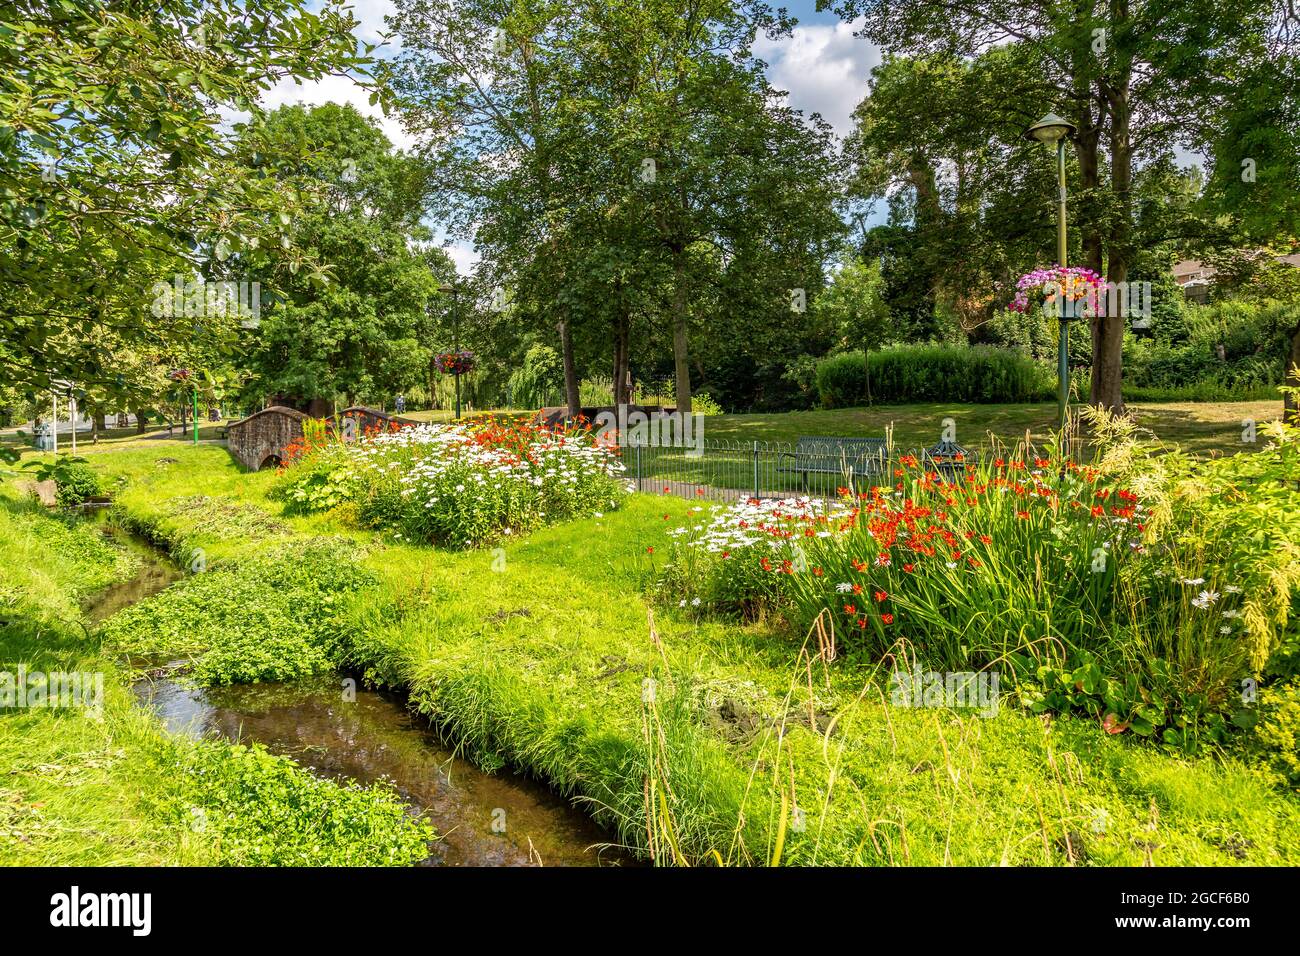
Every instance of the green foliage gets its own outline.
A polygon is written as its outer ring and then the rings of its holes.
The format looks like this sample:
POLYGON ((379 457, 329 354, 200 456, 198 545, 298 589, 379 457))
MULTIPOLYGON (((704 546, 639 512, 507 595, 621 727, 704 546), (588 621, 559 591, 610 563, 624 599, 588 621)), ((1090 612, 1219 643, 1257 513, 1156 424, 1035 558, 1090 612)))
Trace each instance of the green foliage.
POLYGON ((1300 788, 1300 679, 1260 689, 1250 742, 1260 760, 1277 775, 1284 786, 1295 789, 1300 788))
POLYGON ((990 403, 1015 403, 1042 400, 1054 394, 1048 371, 1017 352, 987 347, 931 346, 901 346, 870 353, 850 352, 828 358, 818 364, 816 375, 818 393, 823 406, 831 408, 875 403, 896 404, 915 402, 990 403))
MULTIPOLYGON (((343 70, 365 71, 350 12, 333 5, 316 10, 303 0, 250 0, 235 7, 163 0, 146 8, 84 0, 18 0, 7 5, 0 54, 0 276, 9 306, 0 317, 0 366, 6 379, 40 390, 65 377, 103 400, 157 392, 159 355, 216 357, 231 347, 235 323, 158 321, 145 295, 152 282, 177 276, 230 277, 225 250, 245 251, 249 266, 267 247, 277 248, 299 197, 270 177, 244 174, 235 160, 224 113, 250 113, 241 138, 256 139, 261 123, 259 102, 266 87, 283 78, 315 79, 343 70)), ((273 161, 293 163, 302 152, 277 151, 273 161)))
POLYGON ((335 621, 345 595, 370 583, 370 575, 355 563, 359 555, 345 540, 324 538, 299 541, 270 550, 267 554, 198 572, 151 598, 113 615, 101 627, 100 636, 115 651, 155 659, 194 656, 192 678, 199 684, 223 684, 300 678, 333 670, 342 654, 335 621))
POLYGON ((117 866, 348 864, 352 865, 409 864, 424 859, 432 834, 426 824, 408 816, 401 801, 388 790, 340 786, 299 769, 288 759, 212 741, 198 744, 166 733, 129 690, 126 673, 104 654, 83 626, 78 603, 94 591, 132 575, 139 563, 93 525, 22 504, 0 484, 0 671, 13 671, 19 662, 31 670, 99 672, 105 680, 101 714, 93 715, 84 709, 0 711, 0 858, 10 865, 117 866))
POLYGON ((92 497, 102 494, 103 486, 100 476, 89 464, 81 462, 71 464, 56 476, 56 494, 59 504, 66 507, 76 505, 86 501, 92 497))
POLYGON ((1125 338, 1125 394, 1136 399, 1227 401, 1269 398, 1283 379, 1290 330, 1300 321, 1300 305, 1277 302, 1252 303, 1230 300, 1206 306, 1188 305, 1178 320, 1169 320, 1157 326, 1155 338, 1125 338))
POLYGON ((539 408, 563 390, 563 369, 561 357, 554 348, 541 344, 534 344, 528 348, 519 367, 510 375, 511 403, 518 408, 539 408))
POLYGON ((883 297, 884 284, 878 262, 865 263, 850 261, 843 264, 835 274, 830 284, 813 302, 812 311, 815 317, 835 330, 837 343, 841 348, 868 351, 879 348, 891 339, 890 313, 883 297))
POLYGON ((177 803, 172 809, 179 822, 193 827, 220 846, 223 863, 235 866, 411 866, 428 857, 428 844, 437 837, 431 825, 421 817, 412 817, 391 787, 336 783, 316 777, 287 758, 273 755, 260 745, 248 747, 217 742, 199 742, 184 751, 172 771, 188 782, 188 803, 177 803))

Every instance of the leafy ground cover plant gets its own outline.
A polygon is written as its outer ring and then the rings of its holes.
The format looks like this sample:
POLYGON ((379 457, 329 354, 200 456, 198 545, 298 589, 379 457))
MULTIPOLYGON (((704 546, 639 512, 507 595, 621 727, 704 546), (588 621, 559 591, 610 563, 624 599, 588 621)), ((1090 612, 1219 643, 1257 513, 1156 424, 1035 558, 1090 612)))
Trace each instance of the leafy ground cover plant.
POLYGON ((353 442, 323 438, 306 440, 292 451, 292 460, 271 493, 296 513, 314 513, 353 504, 358 520, 366 527, 391 532, 397 539, 455 547, 472 547, 548 524, 617 508, 628 492, 618 449, 602 442, 585 428, 551 429, 527 423, 490 419, 470 425, 428 425, 372 431, 353 442))
POLYGON ((180 750, 172 770, 189 784, 184 799, 170 806, 172 815, 206 833, 221 846, 224 864, 239 866, 410 866, 428 857, 428 846, 437 836, 426 819, 412 815, 389 787, 336 783, 313 775, 287 758, 270 754, 262 745, 244 746, 206 740, 180 750))
POLYGON ((217 566, 186 578, 166 590, 107 619, 99 635, 115 651, 152 660, 189 656, 195 659, 189 678, 203 685, 294 679, 334 670, 339 658, 336 618, 346 595, 367 585, 373 577, 357 563, 361 553, 345 539, 321 538, 295 541, 261 555, 217 566))

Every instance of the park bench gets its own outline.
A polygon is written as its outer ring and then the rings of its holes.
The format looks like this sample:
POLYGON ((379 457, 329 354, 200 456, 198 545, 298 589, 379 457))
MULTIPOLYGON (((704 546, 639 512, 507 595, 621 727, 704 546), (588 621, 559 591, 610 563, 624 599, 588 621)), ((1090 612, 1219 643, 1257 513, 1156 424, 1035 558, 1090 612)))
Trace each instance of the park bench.
POLYGON ((797 439, 795 451, 782 453, 780 471, 801 474, 802 489, 807 491, 809 474, 835 475, 843 478, 846 486, 854 486, 856 479, 884 475, 889 452, 884 438, 849 438, 805 436, 797 439))

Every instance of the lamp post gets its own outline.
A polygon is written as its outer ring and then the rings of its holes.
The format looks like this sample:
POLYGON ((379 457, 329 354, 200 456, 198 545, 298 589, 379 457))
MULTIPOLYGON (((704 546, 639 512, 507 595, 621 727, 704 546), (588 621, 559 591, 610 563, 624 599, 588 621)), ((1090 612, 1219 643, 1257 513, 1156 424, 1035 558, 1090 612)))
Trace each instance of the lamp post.
MULTIPOLYGON (((1064 270, 1067 265, 1067 245, 1066 204, 1067 200, 1065 146, 1067 140, 1076 130, 1076 125, 1050 112, 1025 132, 1025 139, 1056 146, 1058 183, 1058 266, 1064 270)), ((1068 400, 1069 378, 1068 351, 1068 316, 1066 308, 1064 281, 1057 299, 1058 311, 1060 322, 1058 356, 1058 418, 1060 427, 1064 432, 1068 400)))
MULTIPOLYGON (((439 285, 439 292, 451 293, 453 301, 452 311, 453 323, 453 351, 459 353, 459 342, 458 331, 459 325, 458 286, 448 283, 439 285)), ((458 361, 454 374, 455 384, 455 420, 458 421, 461 415, 460 374, 458 361)))

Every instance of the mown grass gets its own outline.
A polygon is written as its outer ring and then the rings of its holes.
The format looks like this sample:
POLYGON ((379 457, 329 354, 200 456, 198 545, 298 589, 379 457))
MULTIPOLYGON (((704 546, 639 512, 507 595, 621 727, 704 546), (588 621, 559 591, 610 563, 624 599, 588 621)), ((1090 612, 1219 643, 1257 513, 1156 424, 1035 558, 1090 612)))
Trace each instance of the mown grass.
MULTIPOLYGON (((955 419, 957 440, 973 449, 985 443, 990 432, 1002 439, 1014 442, 1029 432, 1036 443, 1046 443, 1057 424, 1057 406, 1053 403, 993 405, 929 404, 866 407, 767 414, 709 416, 704 419, 703 433, 706 440, 795 442, 800 436, 883 437, 886 426, 893 426, 895 444, 901 448, 922 448, 938 443, 945 418, 955 419)), ((1251 448, 1242 443, 1242 419, 1251 418, 1260 425, 1281 416, 1281 402, 1273 401, 1146 404, 1129 404, 1140 426, 1154 431, 1166 444, 1178 443, 1187 451, 1202 453, 1233 453, 1251 448)))
MULTIPOLYGON (((890 706, 868 670, 799 655, 803 640, 768 621, 749 626, 695 620, 686 612, 648 607, 640 585, 690 503, 636 495, 622 511, 545 529, 500 550, 459 553, 380 543, 372 536, 321 517, 281 519, 294 535, 341 534, 371 543, 365 562, 381 582, 353 596, 346 614, 348 660, 376 682, 407 687, 413 703, 483 766, 513 765, 572 795, 637 849, 655 848, 661 860, 771 862, 806 864, 1034 864, 1281 865, 1300 859, 1300 813, 1293 798, 1271 788, 1260 775, 1227 757, 1180 758, 1142 743, 1108 737, 1090 721, 1030 716, 1007 701, 997 717, 890 706)), ((137 452, 104 457, 102 467, 131 478, 118 507, 160 537, 234 561, 261 547, 232 521, 227 528, 168 510, 168 499, 205 494, 279 514, 264 495, 273 475, 242 473, 221 449, 203 447, 174 453, 179 462, 165 466, 137 452)))
POLYGON ((86 524, 59 521, 18 496, 11 485, 0 483, 0 672, 9 675, 62 672, 102 675, 102 706, 59 709, 0 706, 0 865, 70 866, 259 864, 264 865, 412 863, 424 857, 432 831, 406 814, 405 807, 385 789, 342 786, 319 778, 260 748, 243 748, 217 742, 194 743, 168 736, 151 714, 136 705, 125 672, 101 647, 83 617, 82 603, 100 589, 137 571, 139 560, 86 524))

